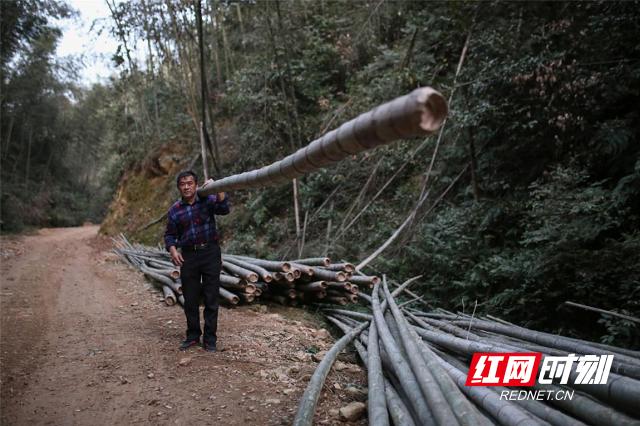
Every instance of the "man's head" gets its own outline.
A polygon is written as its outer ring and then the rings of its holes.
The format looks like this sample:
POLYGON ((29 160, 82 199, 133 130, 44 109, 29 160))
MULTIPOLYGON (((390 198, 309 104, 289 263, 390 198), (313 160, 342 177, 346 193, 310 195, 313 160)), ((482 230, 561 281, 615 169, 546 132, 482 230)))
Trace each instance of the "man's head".
POLYGON ((192 199, 196 196, 197 182, 197 176, 192 170, 188 170, 182 172, 177 176, 176 183, 179 190, 183 199, 188 200, 192 199))

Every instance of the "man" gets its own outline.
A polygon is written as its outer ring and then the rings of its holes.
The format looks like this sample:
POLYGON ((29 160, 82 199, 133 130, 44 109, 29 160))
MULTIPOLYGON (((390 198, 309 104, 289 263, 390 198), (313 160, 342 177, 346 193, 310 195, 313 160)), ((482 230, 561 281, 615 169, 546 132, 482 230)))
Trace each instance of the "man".
POLYGON ((176 182, 182 198, 175 202, 168 211, 168 218, 164 238, 166 249, 170 252, 173 263, 181 268, 182 288, 185 302, 184 307, 187 323, 186 340, 179 346, 182 351, 199 344, 201 334, 199 308, 200 297, 204 298, 204 324, 203 347, 206 351, 215 352, 217 340, 218 297, 221 267, 221 252, 218 242, 218 236, 214 215, 227 215, 230 210, 228 200, 225 193, 201 197, 197 195, 197 175, 191 170, 179 173, 176 182))

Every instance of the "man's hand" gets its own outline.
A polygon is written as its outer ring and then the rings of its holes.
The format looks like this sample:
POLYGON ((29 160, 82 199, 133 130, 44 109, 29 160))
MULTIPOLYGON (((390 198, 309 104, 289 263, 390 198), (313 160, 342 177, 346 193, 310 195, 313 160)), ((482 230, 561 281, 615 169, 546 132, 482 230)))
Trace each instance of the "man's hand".
POLYGON ((183 265, 184 261, 182 254, 177 250, 175 246, 171 246, 170 249, 170 253, 172 261, 175 265, 180 267, 183 265))
MULTIPOLYGON (((218 201, 224 201, 226 194, 223 192, 218 192, 216 195, 217 202, 218 201)), ((205 182, 205 183, 203 186, 214 182, 214 179, 210 178, 205 182)))

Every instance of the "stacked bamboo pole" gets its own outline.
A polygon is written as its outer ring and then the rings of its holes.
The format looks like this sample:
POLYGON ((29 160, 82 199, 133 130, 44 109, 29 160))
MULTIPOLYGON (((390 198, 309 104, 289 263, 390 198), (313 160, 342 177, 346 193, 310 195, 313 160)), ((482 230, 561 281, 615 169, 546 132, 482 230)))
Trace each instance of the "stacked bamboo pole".
MULTIPOLYGON (((320 301, 326 303, 341 305, 357 303, 360 289, 372 287, 374 282, 380 282, 378 277, 351 276, 356 267, 349 263, 332 264, 329 258, 319 258, 299 259, 291 261, 273 261, 237 255, 223 254, 220 281, 220 300, 224 303, 231 305, 267 300, 286 305, 308 304, 320 301)), ((130 265, 144 273, 147 278, 163 292, 167 305, 171 305, 180 300, 182 294, 178 268, 172 265, 169 254, 162 250, 130 243, 122 234, 119 240, 114 240, 116 247, 115 251, 130 265)))
MULTIPOLYGON (((368 371, 369 391, 368 412, 370 425, 450 424, 555 425, 611 424, 622 425, 640 424, 640 378, 638 374, 640 365, 640 352, 527 329, 493 317, 477 317, 441 310, 426 312, 400 306, 394 299, 404 285, 390 293, 385 281, 380 295, 380 285, 376 284, 370 297, 361 297, 370 307, 372 314, 341 309, 325 309, 325 314, 353 343, 368 371), (509 353, 540 352, 544 360, 546 356, 589 355, 615 355, 606 385, 576 385, 577 363, 573 365, 566 385, 536 383, 533 388, 514 388, 482 386, 465 386, 471 358, 475 352, 505 352, 509 353), (512 390, 573 392, 573 399, 548 399, 510 400, 500 397, 503 392, 512 390)), ((323 370, 313 376, 301 402, 294 424, 307 425, 312 423, 315 407, 308 402, 314 400, 308 394, 321 387, 328 367, 324 365, 323 370)), ((332 364, 335 358, 324 363, 332 364)))
MULTIPOLYGON (((353 264, 332 263, 326 258, 299 259, 291 261, 273 261, 229 254, 223 256, 220 295, 222 301, 231 305, 266 300, 287 305, 318 302, 339 305, 361 300, 371 308, 371 314, 335 308, 325 308, 326 318, 345 333, 319 365, 302 398, 294 425, 312 425, 316 404, 325 379, 339 352, 352 342, 368 370, 369 390, 368 412, 370 425, 468 424, 535 425, 640 424, 640 352, 527 329, 491 316, 479 317, 437 309, 427 312, 409 308, 407 303, 398 304, 394 298, 403 291, 415 297, 407 288, 415 279, 409 280, 391 292, 376 276, 354 276, 353 264), (567 385, 537 384, 531 388, 465 386, 471 356, 476 352, 541 352, 542 356, 591 355, 614 354, 607 385, 574 385, 577 373, 574 365, 567 385), (502 392, 512 390, 573 392, 573 400, 507 400, 500 397, 502 392), (359 290, 373 288, 370 296, 359 290)), ((131 244, 122 236, 116 243, 116 251, 131 265, 142 272, 161 290, 168 305, 184 301, 181 294, 179 270, 171 264, 167 253, 162 250, 131 244)))

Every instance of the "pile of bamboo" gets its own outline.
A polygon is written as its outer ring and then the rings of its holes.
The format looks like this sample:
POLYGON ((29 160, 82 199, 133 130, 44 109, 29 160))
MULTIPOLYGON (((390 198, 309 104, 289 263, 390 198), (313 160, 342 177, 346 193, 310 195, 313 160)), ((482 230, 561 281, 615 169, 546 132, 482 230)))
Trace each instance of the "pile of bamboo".
POLYGON ((136 269, 140 270, 149 280, 152 284, 162 291, 165 303, 169 306, 174 305, 177 301, 184 306, 184 298, 182 294, 182 286, 180 278, 180 272, 166 256, 163 256, 160 250, 146 247, 139 245, 132 245, 122 234, 119 240, 113 239, 116 248, 113 250, 130 265, 136 269))
POLYGON ((302 398, 294 424, 311 426, 317 401, 325 379, 339 352, 352 342, 368 371, 368 422, 373 425, 489 424, 518 425, 552 424, 557 425, 608 424, 625 425, 640 424, 640 352, 531 330, 491 317, 478 317, 438 310, 425 312, 398 305, 395 298, 408 282, 391 293, 385 281, 380 293, 379 285, 374 286, 371 297, 362 297, 370 306, 371 314, 338 309, 325 309, 326 317, 345 333, 318 366, 302 398), (575 385, 578 362, 574 363, 566 385, 536 383, 533 388, 465 386, 471 358, 475 352, 540 352, 542 356, 593 355, 614 355, 607 384, 575 385), (508 400, 500 394, 514 390, 543 391, 557 395, 556 391, 573 391, 573 399, 544 399, 508 400))
POLYGON ((341 305, 357 302, 360 286, 371 286, 380 279, 376 277, 367 277, 353 276, 355 267, 348 263, 340 263, 332 264, 329 258, 312 258, 289 261, 272 261, 237 255, 225 254, 223 258, 223 272, 221 276, 221 285, 228 285, 233 283, 240 292, 243 301, 251 302, 258 296, 285 305, 296 305, 302 303, 312 303, 318 301, 341 305))
MULTIPOLYGON (((361 287, 371 288, 381 280, 375 276, 354 275, 355 267, 349 263, 332 263, 328 257, 312 258, 289 261, 278 261, 259 259, 239 255, 223 254, 220 281, 220 300, 230 305, 265 300, 292 306, 317 302, 344 305, 357 302, 361 287)), ((172 264, 168 253, 162 249, 130 244, 122 235, 119 240, 114 240, 116 247, 115 252, 133 267, 141 271, 156 286, 163 291, 167 305, 174 305, 176 301, 183 302, 179 269, 172 264)))

